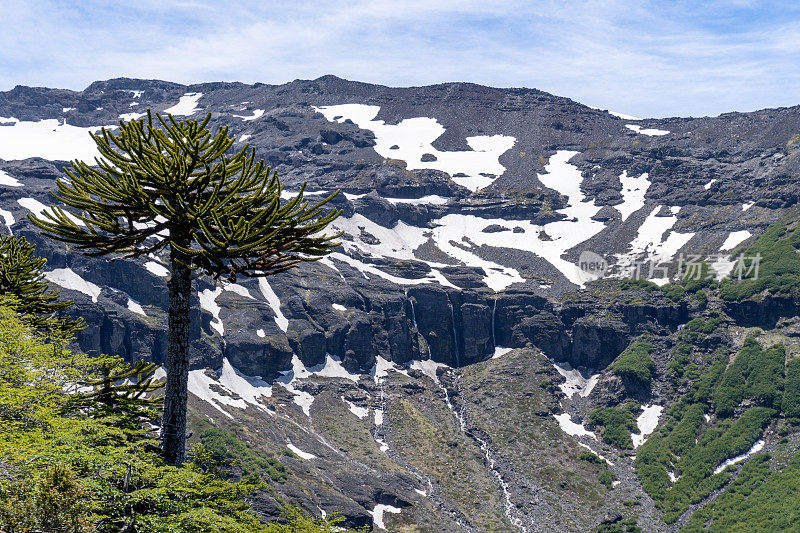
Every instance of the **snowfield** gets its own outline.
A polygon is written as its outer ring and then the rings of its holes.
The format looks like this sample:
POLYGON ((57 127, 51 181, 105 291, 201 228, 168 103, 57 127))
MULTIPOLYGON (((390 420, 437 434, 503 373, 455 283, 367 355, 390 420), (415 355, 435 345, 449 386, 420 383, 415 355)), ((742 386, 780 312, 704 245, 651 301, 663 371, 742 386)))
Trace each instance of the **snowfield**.
MULTIPOLYGON (((0 158, 9 161, 40 157, 51 160, 62 161, 81 160, 92 161, 95 157, 99 157, 94 140, 90 137, 90 133, 96 133, 104 126, 78 127, 70 125, 57 119, 49 119, 37 121, 20 121, 15 118, 0 118, 0 158)), ((110 125, 105 127, 112 130, 118 126, 110 125)))
POLYGON ((187 93, 181 96, 178 103, 162 111, 165 114, 171 114, 174 116, 189 116, 195 114, 201 109, 198 105, 199 100, 203 95, 203 93, 197 92, 195 93, 187 93))
POLYGON ((434 118, 424 117, 405 119, 395 125, 387 124, 381 120, 375 120, 381 107, 361 104, 343 104, 339 105, 315 107, 314 109, 322 114, 330 121, 342 122, 348 118, 361 128, 372 131, 376 138, 375 152, 386 158, 405 160, 408 170, 425 169, 440 170, 450 174, 452 180, 472 191, 476 191, 489 185, 506 171, 499 161, 499 157, 515 145, 516 140, 511 136, 500 135, 467 137, 466 140, 472 151, 440 151, 432 146, 433 142, 445 132, 445 128, 434 118))

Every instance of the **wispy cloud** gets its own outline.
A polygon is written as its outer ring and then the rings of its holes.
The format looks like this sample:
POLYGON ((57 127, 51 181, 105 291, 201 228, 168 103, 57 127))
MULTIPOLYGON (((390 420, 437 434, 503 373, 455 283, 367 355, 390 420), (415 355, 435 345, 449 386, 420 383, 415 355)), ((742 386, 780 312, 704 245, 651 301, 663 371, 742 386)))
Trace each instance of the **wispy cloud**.
POLYGON ((69 3, 53 0, 27 0, 7 3, 0 10, 6 31, 0 34, 0 90, 19 84, 80 88, 97 79, 121 76, 165 79, 186 83, 220 80, 277 83, 330 73, 351 79, 393 85, 416 85, 449 81, 471 81, 488 85, 535 87, 599 107, 645 116, 696 115, 800 104, 800 64, 798 60, 800 9, 784 2, 739 1, 578 1, 500 2, 439 0, 322 2, 246 1, 225 3, 208 0, 173 2, 146 0, 111 3, 98 0, 69 3))

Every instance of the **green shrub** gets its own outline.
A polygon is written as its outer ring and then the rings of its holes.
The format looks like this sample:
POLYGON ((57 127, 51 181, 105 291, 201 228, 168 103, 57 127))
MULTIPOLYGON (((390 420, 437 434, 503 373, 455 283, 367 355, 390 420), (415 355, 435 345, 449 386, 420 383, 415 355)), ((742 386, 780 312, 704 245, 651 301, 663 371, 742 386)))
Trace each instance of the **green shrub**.
POLYGON ((726 417, 731 415, 736 407, 741 403, 745 396, 747 390, 746 383, 751 357, 758 357, 762 351, 761 346, 752 338, 748 338, 732 363, 725 372, 713 395, 716 414, 720 417, 726 417))
POLYGON ((676 284, 668 284, 662 288, 666 297, 674 302, 678 302, 682 300, 686 293, 685 289, 682 285, 676 284))
POLYGON ((266 456, 256 451, 248 444, 242 441, 231 432, 217 428, 209 428, 201 431, 200 436, 201 442, 213 455, 216 460, 239 469, 244 477, 252 476, 259 477, 265 476, 274 481, 281 483, 286 482, 287 474, 285 467, 275 458, 266 456))
POLYGON ((621 282, 620 286, 622 290, 645 290, 651 292, 660 290, 661 288, 656 284, 643 278, 635 278, 633 279, 626 279, 621 282))
POLYGON ((707 293, 703 290, 700 290, 696 292, 695 296, 699 306, 701 309, 705 309, 707 307, 708 299, 707 293))
POLYGON ((619 408, 600 408, 593 410, 589 417, 588 424, 590 428, 602 426, 601 436, 604 442, 614 445, 621 449, 632 449, 633 445, 631 437, 631 433, 637 429, 636 420, 636 414, 640 410, 640 406, 634 402, 630 402, 625 407, 619 408))
POLYGON ((333 522, 299 516, 295 510, 289 510, 289 523, 281 525, 264 525, 253 512, 245 498, 263 486, 262 482, 244 481, 232 482, 202 446, 193 448, 193 461, 176 468, 166 463, 157 447, 158 442, 143 430, 130 430, 119 424, 119 415, 111 414, 96 419, 88 415, 92 410, 74 409, 70 392, 85 376, 97 377, 105 358, 92 358, 66 350, 64 345, 41 337, 33 330, 22 325, 16 313, 0 306, 0 529, 9 533, 43 531, 62 533, 94 532, 109 533, 123 531, 135 516, 136 531, 151 533, 265 533, 334 532, 333 522))
POLYGON ((580 454, 579 459, 590 463, 607 466, 607 462, 594 453, 589 451, 585 451, 580 454))
POLYGON ((601 472, 598 476, 598 481, 605 486, 609 491, 612 487, 613 489, 614 473, 607 469, 601 472))
POLYGON ((609 367, 612 372, 620 377, 627 378, 643 386, 649 386, 655 374, 655 364, 650 355, 652 348, 649 343, 642 341, 635 341, 621 354, 617 358, 609 367))
POLYGON ((748 372, 746 397, 759 404, 780 409, 784 382, 785 354, 784 345, 778 344, 766 350, 762 350, 750 358, 748 372))
POLYGON ((790 360, 786 366, 785 388, 782 401, 782 410, 786 418, 800 418, 800 358, 790 360))
POLYGON ((748 257, 760 256, 758 275, 757 279, 754 272, 749 275, 744 275, 742 280, 726 279, 721 284, 720 295, 724 300, 735 301, 747 298, 767 290, 770 294, 792 296, 800 295, 800 254, 796 253, 800 245, 800 227, 796 224, 798 217, 798 209, 794 208, 782 220, 770 226, 741 256, 748 257))

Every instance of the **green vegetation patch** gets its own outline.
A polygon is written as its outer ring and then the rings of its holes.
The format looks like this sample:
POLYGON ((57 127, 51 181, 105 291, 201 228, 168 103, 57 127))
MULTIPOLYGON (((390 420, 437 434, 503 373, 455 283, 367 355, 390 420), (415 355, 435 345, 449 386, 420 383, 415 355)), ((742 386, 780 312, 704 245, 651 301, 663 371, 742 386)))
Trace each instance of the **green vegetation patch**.
MULTIPOLYGON (((109 363, 124 372, 124 364, 115 358, 104 357, 93 358, 66 350, 66 342, 43 337, 21 322, 16 312, 0 307, 0 478, 0 531, 15 532, 51 531, 68 533, 136 531, 151 533, 270 533, 333 532, 339 520, 312 519, 296 509, 285 509, 286 524, 262 524, 245 499, 263 486, 261 481, 231 481, 228 474, 204 445, 194 445, 189 462, 177 467, 166 463, 152 434, 130 421, 143 417, 141 409, 131 410, 130 402, 113 403, 113 409, 87 405, 88 395, 76 403, 76 384, 103 378, 103 370, 109 363)), ((213 432, 210 445, 234 449, 238 458, 248 457, 227 434, 213 432)), ((272 463, 246 460, 242 462, 256 469, 272 463)))
POLYGON ((666 523, 674 523, 689 507, 705 500, 712 492, 721 488, 729 481, 729 470, 715 471, 725 460, 739 455, 750 449, 763 433, 765 427, 775 420, 781 406, 799 402, 800 363, 792 363, 791 375, 797 384, 793 385, 791 395, 784 394, 784 369, 785 351, 780 344, 764 350, 753 338, 746 340, 742 348, 729 366, 726 353, 718 351, 708 368, 696 379, 681 400, 669 409, 665 423, 639 448, 635 461, 635 468, 645 490, 664 513, 666 523), (712 411, 717 412, 716 424, 712 424, 706 413, 712 411), (732 416, 740 409, 745 409, 738 418, 732 416))
POLYGON ((652 346, 648 343, 644 341, 635 341, 621 354, 617 358, 609 367, 612 372, 620 377, 627 378, 643 386, 649 386, 655 374, 656 366, 650 354, 652 350, 652 346))
MULTIPOLYGON (((797 223, 799 211, 793 208, 782 220, 771 225, 748 249, 741 253, 740 257, 748 258, 743 262, 742 280, 728 279, 721 282, 720 297, 731 302, 748 298, 767 290, 770 294, 796 297, 800 295, 800 255, 797 251, 800 247, 800 227, 797 223), (757 275, 755 269, 749 269, 751 263, 748 259, 759 256, 757 275)), ((735 269, 733 273, 738 278, 738 274, 735 269)))
POLYGON ((201 429, 200 436, 201 442, 214 456, 216 460, 227 466, 235 467, 241 471, 243 477, 255 477, 260 478, 265 477, 283 484, 287 478, 287 472, 283 464, 275 458, 267 456, 256 450, 250 445, 242 441, 232 432, 217 428, 201 429))
POLYGON ((601 436, 604 442, 614 445, 621 449, 633 449, 631 433, 637 429, 636 420, 636 415, 640 409, 640 405, 634 402, 630 402, 623 407, 619 408, 600 408, 596 409, 590 414, 587 426, 593 428, 598 426, 602 427, 601 436))
POLYGON ((800 520, 800 454, 796 454, 782 470, 778 471, 771 470, 769 466, 771 458, 769 454, 761 454, 754 457, 744 465, 737 479, 730 484, 719 497, 694 513, 682 532, 691 533, 704 531, 738 533, 748 533, 758 531, 795 531, 800 520))
POLYGON ((786 370, 784 390, 784 394, 782 400, 782 408, 784 415, 788 418, 796 419, 800 418, 800 359, 793 359, 787 363, 786 370))

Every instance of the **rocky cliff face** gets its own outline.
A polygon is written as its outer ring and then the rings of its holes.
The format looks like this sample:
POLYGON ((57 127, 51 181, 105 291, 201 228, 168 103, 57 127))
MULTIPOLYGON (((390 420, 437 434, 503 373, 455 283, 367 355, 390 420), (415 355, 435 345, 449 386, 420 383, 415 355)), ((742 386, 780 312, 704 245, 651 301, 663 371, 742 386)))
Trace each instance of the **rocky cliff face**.
MULTIPOLYGON (((617 277, 634 270, 659 283, 674 275, 680 258, 701 253, 720 278, 730 271, 729 253, 751 241, 797 201, 800 107, 712 117, 632 120, 532 89, 499 89, 463 84, 391 89, 327 76, 280 85, 214 83, 189 86, 150 80, 118 79, 94 83, 82 92, 22 87, 0 94, 0 211, 2 230, 29 238, 48 261, 48 279, 77 302, 70 313, 84 317, 90 326, 76 340, 82 350, 161 362, 165 358, 168 258, 89 259, 63 245, 41 239, 25 216, 45 209, 65 161, 95 156, 89 132, 142 116, 146 108, 194 118, 211 112, 213 126, 228 124, 240 148, 247 142, 279 172, 290 196, 306 181, 308 198, 340 188, 335 204, 345 211, 334 227, 344 232, 340 249, 326 259, 268 279, 248 279, 232 285, 196 279, 192 323, 192 396, 196 419, 230 428, 270 452, 285 455, 294 479, 274 488, 284 501, 296 501, 311 511, 342 509, 351 524, 384 522, 436 531, 583 529, 595 525, 625 497, 639 494, 650 528, 665 529, 628 467, 612 466, 620 489, 596 482, 603 468, 580 460, 576 440, 603 454, 581 424, 591 407, 618 403, 631 394, 605 368, 641 334, 656 338, 658 353, 669 354, 679 328, 703 310, 691 298, 669 298, 660 291, 623 290, 584 267, 588 257, 600 259, 603 274, 617 277)), ((796 301, 772 299, 727 305, 723 309, 736 325, 775 328, 780 318, 796 314, 796 301)), ((675 391, 659 383, 639 396, 662 405, 675 391)), ((259 504, 267 512, 278 504, 265 494, 259 504)), ((667 359, 657 361, 662 376, 667 359)))

